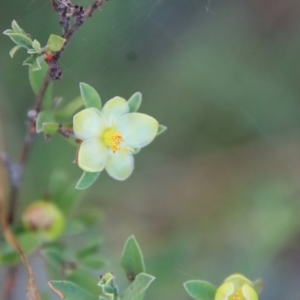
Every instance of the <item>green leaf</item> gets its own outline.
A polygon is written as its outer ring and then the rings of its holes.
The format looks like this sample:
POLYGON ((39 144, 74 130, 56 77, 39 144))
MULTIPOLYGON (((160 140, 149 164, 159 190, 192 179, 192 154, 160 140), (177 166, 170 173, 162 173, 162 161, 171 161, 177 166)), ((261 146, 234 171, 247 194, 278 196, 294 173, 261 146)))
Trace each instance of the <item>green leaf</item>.
POLYGON ((14 30, 10 29, 8 29, 4 31, 3 32, 4 35, 8 35, 8 37, 11 33, 15 33, 14 30))
POLYGON ((32 47, 38 52, 42 51, 41 50, 41 46, 39 42, 35 39, 32 43, 32 47))
MULTIPOLYGON (((24 253, 27 255, 31 253, 36 250, 39 246, 40 245, 40 241, 39 237, 36 233, 28 232, 23 232, 16 236, 17 239, 24 253)), ((13 265, 19 262, 20 260, 19 254, 6 242, 4 242, 4 243, 0 245, 0 265, 13 265)))
POLYGON ((77 254, 78 259, 80 259, 80 260, 89 256, 92 255, 96 254, 99 250, 100 246, 102 242, 101 240, 96 240, 94 241, 93 241, 89 244, 78 251, 77 254))
POLYGON ((101 99, 99 95, 95 89, 89 85, 81 82, 79 85, 80 86, 80 90, 81 96, 84 102, 86 108, 93 107, 94 107, 100 110, 102 106, 101 101, 101 99))
POLYGON ((85 189, 89 187, 96 181, 99 176, 101 172, 88 172, 84 171, 81 177, 77 183, 76 185, 76 189, 81 190, 85 189))
MULTIPOLYGON (((48 70, 48 66, 46 62, 45 61, 41 61, 40 63, 41 69, 37 71, 34 71, 34 68, 30 67, 29 70, 29 78, 30 84, 35 95, 39 93, 42 83, 46 75, 48 70)), ((51 109, 52 97, 53 83, 51 82, 46 92, 43 102, 43 109, 51 109)))
POLYGON ((32 55, 33 54, 37 54, 38 52, 34 49, 32 48, 28 50, 27 53, 32 55))
POLYGON ((31 67, 33 71, 38 71, 42 69, 42 68, 41 64, 44 62, 44 59, 42 55, 38 56, 33 56, 35 57, 35 61, 33 65, 31 67))
POLYGON ((23 48, 30 49, 32 46, 32 40, 28 37, 26 35, 19 33, 14 33, 16 32, 7 34, 15 44, 19 45, 21 47, 25 47, 23 48))
POLYGON ((66 185, 65 185, 64 189, 59 197, 55 199, 55 201, 61 210, 62 211, 65 213, 69 213, 76 206, 78 202, 84 195, 83 193, 79 193, 79 191, 75 189, 74 188, 74 183, 66 185))
POLYGON ((25 31, 19 26, 15 20, 13 20, 11 25, 14 32, 18 33, 25 34, 25 31))
POLYGON ((205 281, 195 280, 191 280, 184 283, 184 287, 187 292, 193 299, 198 300, 213 300, 215 296, 216 291, 216 287, 214 286, 210 283, 205 281))
POLYGON ((41 250, 40 253, 47 263, 52 267, 58 270, 61 270, 63 266, 65 261, 65 256, 64 258, 62 250, 56 247, 48 247, 41 250))
POLYGON ((55 120, 52 112, 46 111, 41 111, 38 115, 36 123, 36 132, 39 133, 43 131, 43 124, 46 123, 55 123, 55 120))
POLYGON ((74 99, 62 108, 58 110, 55 112, 55 116, 58 118, 66 119, 72 117, 73 117, 74 113, 80 109, 84 104, 81 96, 78 96, 78 97, 74 99))
POLYGON ((145 269, 143 256, 140 248, 134 236, 130 236, 127 240, 124 247, 122 256, 121 261, 121 265, 125 271, 127 278, 131 281, 135 280, 136 276, 140 273, 145 272, 145 269))
POLYGON ((48 123, 43 123, 43 127, 42 132, 43 130, 44 134, 48 135, 52 135, 56 133, 59 128, 59 124, 54 122, 46 122, 48 123))
POLYGON ((105 261, 104 263, 103 259, 102 259, 95 255, 86 257, 80 260, 81 264, 90 269, 96 270, 100 271, 99 270, 105 266, 105 261))
POLYGON ((145 273, 141 273, 136 276, 136 277, 132 284, 127 288, 121 296, 121 300, 134 300, 141 299, 140 297, 144 294, 146 290, 150 285, 155 278, 155 277, 145 273))
POLYGON ((70 221, 66 223, 65 229, 63 233, 63 236, 74 236, 82 234, 86 231, 86 227, 84 223, 80 221, 74 220, 75 221, 70 221))
POLYGON ((49 37, 47 44, 47 49, 52 52, 56 52, 61 50, 66 40, 63 38, 57 35, 51 34, 49 37))
POLYGON ((95 296, 89 293, 80 287, 73 283, 68 281, 49 281, 48 284, 53 291, 62 299, 67 300, 99 300, 98 296, 95 296))
POLYGON ((18 50, 22 48, 23 47, 21 47, 17 45, 15 46, 10 50, 9 54, 12 59, 13 57, 18 50))
POLYGON ((58 205, 58 203, 60 199, 58 199, 63 192, 66 187, 68 181, 68 177, 65 171, 61 170, 57 170, 53 171, 50 177, 49 187, 48 191, 50 199, 58 205))
POLYGON ((157 134, 157 136, 161 134, 167 130, 167 127, 163 125, 159 124, 157 134))
POLYGON ((33 56, 29 56, 28 59, 27 57, 23 63, 23 65, 33 66, 36 62, 36 58, 33 56))
POLYGON ((138 111, 139 108, 141 104, 142 100, 142 94, 139 92, 134 93, 129 99, 128 102, 129 110, 130 112, 134 112, 138 111))

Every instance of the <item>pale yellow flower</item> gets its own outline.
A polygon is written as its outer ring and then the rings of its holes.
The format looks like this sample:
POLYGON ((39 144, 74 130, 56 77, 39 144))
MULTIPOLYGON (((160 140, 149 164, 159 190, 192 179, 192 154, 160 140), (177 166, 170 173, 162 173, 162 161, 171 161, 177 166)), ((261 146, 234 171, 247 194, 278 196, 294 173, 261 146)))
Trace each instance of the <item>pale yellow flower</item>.
POLYGON ((100 172, 105 168, 108 174, 115 179, 120 180, 124 180, 129 177, 133 170, 134 164, 133 152, 147 145, 154 139, 157 134, 159 124, 155 119, 145 114, 139 113, 130 113, 128 105, 126 100, 120 97, 115 97, 107 102, 101 111, 95 108, 88 108, 81 111, 74 116, 73 121, 73 127, 75 135, 83 141, 80 146, 78 154, 78 164, 81 169, 88 172, 100 172))

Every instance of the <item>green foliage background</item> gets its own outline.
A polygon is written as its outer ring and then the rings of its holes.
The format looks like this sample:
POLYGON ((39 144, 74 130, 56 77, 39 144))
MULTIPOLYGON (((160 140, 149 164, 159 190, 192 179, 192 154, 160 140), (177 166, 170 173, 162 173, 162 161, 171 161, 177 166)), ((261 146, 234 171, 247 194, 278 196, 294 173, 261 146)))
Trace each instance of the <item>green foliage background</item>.
MULTIPOLYGON (((79 94, 79 82, 85 82, 96 88, 104 101, 116 95, 127 98, 137 91, 142 91, 144 100, 141 111, 153 116, 169 130, 136 156, 136 168, 129 180, 119 183, 103 174, 89 192, 80 208, 99 207, 104 213, 104 221, 98 232, 104 239, 105 255, 110 261, 109 268, 122 279, 119 262, 123 244, 128 236, 134 234, 142 247, 148 272, 157 278, 147 294, 146 299, 189 299, 182 287, 183 281, 200 278, 219 284, 229 273, 240 272, 250 278, 263 277, 266 285, 261 299, 299 299, 300 227, 299 208, 300 158, 300 90, 299 85, 300 65, 299 4, 297 0, 211 1, 189 0, 111 0, 80 29, 63 55, 60 64, 64 73, 63 79, 55 84, 55 94, 63 97, 67 103, 79 94)), ((5 36, 0 36, 0 110, 5 128, 5 140, 8 153, 14 158, 18 157, 25 128, 26 111, 35 100, 27 78, 27 67, 20 66, 26 55, 20 51, 12 61, 7 53, 14 44, 5 36)), ((41 135, 34 145, 24 177, 19 214, 26 204, 42 196, 52 171, 58 168, 65 168, 74 182, 82 173, 72 161, 76 150, 57 136, 45 142, 41 135)), ((9 27, 12 19, 39 41, 45 43, 50 33, 59 34, 58 16, 52 11, 49 0, 0 0, 0 32, 9 27)), ((79 4, 87 5, 90 1, 83 0, 79 4)))

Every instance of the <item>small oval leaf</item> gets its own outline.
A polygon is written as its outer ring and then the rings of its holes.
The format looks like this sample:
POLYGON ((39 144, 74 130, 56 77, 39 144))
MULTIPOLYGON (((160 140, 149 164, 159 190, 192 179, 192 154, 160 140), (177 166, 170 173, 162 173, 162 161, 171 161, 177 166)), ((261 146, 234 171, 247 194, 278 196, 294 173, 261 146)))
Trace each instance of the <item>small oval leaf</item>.
POLYGON ((96 181, 99 176, 101 172, 88 172, 84 171, 81 177, 77 183, 76 185, 76 189, 81 190, 85 189, 89 187, 96 181))
POLYGON ((140 248, 134 236, 130 236, 127 240, 124 247, 122 256, 121 261, 121 265, 125 271, 128 279, 131 281, 133 281, 139 273, 145 272, 145 268, 143 256, 140 248))
POLYGON ((9 54, 12 59, 13 57, 18 50, 22 48, 23 47, 21 47, 17 45, 15 46, 10 50, 9 54))
POLYGON ((124 292, 119 299, 124 300, 134 300, 143 299, 141 298, 147 289, 155 278, 155 277, 145 273, 140 273, 140 274, 136 276, 135 280, 133 282, 124 292))
POLYGON ((29 56, 28 59, 27 57, 23 63, 23 65, 33 66, 36 62, 36 58, 33 56, 29 56))
POLYGON ((24 30, 19 26, 15 20, 13 20, 11 25, 14 32, 18 33, 25 34, 24 30))
POLYGON ((138 111, 139 108, 141 104, 142 100, 142 94, 139 92, 134 93, 129 99, 128 102, 129 110, 130 112, 134 112, 138 111))
POLYGON ((81 82, 80 85, 80 90, 81 96, 84 102, 86 108, 93 107, 94 107, 100 110, 102 106, 101 103, 101 99, 99 95, 95 89, 89 85, 81 82))
POLYGON ((51 34, 49 37, 47 44, 47 49, 52 52, 57 52, 61 50, 66 40, 63 38, 57 35, 51 34))
POLYGON ((14 33, 7 34, 15 44, 16 44, 27 49, 30 49, 32 46, 32 42, 30 38, 25 35, 20 33, 14 33))
POLYGON ((191 280, 184 283, 184 287, 187 292, 193 299, 198 300, 214 300, 215 295, 216 291, 216 287, 214 286, 210 283, 205 281, 195 280, 191 280))
POLYGON ((42 51, 41 50, 41 46, 39 42, 35 39, 32 43, 32 47, 38 52, 42 51))

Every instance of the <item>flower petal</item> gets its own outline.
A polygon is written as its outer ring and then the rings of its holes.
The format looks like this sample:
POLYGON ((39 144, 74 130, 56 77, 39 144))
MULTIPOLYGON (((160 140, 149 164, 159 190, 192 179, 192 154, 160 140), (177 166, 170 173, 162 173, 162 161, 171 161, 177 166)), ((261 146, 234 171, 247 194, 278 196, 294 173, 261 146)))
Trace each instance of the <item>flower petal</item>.
POLYGON ((119 151, 115 152, 117 153, 111 153, 108 157, 105 168, 108 174, 112 177, 117 180, 124 180, 128 178, 131 174, 133 170, 134 166, 134 161, 133 157, 131 153, 126 154, 122 153, 119 151))
POLYGON ((120 117, 129 112, 129 107, 126 100, 122 98, 117 96, 118 97, 115 97, 106 102, 102 110, 102 112, 106 118, 108 120, 109 124, 116 123, 116 122, 120 117))
POLYGON ((92 139, 85 140, 80 146, 78 154, 78 163, 79 167, 85 171, 90 172, 99 172, 103 170, 106 163, 107 158, 109 149, 99 140, 101 139, 90 138, 92 139))
POLYGON ((137 113, 129 113, 124 116, 120 119, 116 125, 116 129, 120 132, 124 141, 124 145, 126 145, 135 148, 143 147, 150 143, 155 137, 157 133, 158 127, 158 122, 153 118, 145 114, 137 113))
POLYGON ((75 135, 79 138, 83 140, 88 139, 94 137, 98 137, 105 128, 107 127, 105 118, 99 110, 91 107, 83 110, 74 115, 73 120, 73 128, 75 135))
POLYGON ((258 300, 258 296, 255 290, 249 285, 245 283, 242 288, 242 292, 246 299, 249 300, 258 300))
POLYGON ((234 290, 234 284, 230 282, 228 282, 223 284, 218 288, 218 289, 215 296, 215 300, 227 300, 229 296, 233 294, 234 290))

